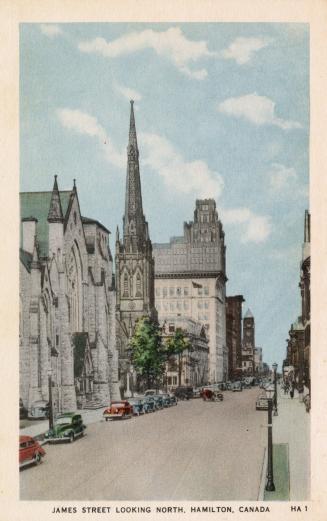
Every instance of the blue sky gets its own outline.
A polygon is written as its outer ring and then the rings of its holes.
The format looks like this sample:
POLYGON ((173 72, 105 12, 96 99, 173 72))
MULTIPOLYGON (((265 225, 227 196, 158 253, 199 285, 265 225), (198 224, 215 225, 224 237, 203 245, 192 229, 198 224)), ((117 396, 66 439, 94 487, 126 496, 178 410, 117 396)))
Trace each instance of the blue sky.
MULTIPOLYGON (((227 251, 227 295, 244 294, 244 313, 249 306, 256 319, 256 344, 263 347, 265 361, 281 363, 284 356, 289 327, 300 313, 299 267, 303 237, 304 210, 308 208, 309 160, 309 27, 304 24, 209 23, 167 24, 22 24, 20 30, 20 111, 21 191, 50 190, 56 173, 60 189, 70 189, 76 179, 82 214, 101 220, 113 233, 118 223, 121 228, 123 214, 130 98, 135 99, 144 212, 148 221, 152 242, 167 242, 170 236, 182 234, 183 222, 192 219, 196 198, 211 197, 216 199, 219 214, 224 226, 227 251)), ((114 252, 114 236, 110 245, 114 252)))

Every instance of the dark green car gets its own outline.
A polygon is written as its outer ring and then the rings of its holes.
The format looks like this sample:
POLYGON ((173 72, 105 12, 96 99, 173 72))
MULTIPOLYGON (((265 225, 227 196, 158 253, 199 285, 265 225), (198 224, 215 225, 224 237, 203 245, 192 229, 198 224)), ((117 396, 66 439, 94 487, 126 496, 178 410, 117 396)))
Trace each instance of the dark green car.
POLYGON ((72 442, 78 437, 83 436, 85 431, 86 427, 83 423, 81 415, 76 413, 64 413, 57 417, 55 421, 54 428, 49 430, 45 434, 45 439, 51 442, 67 441, 72 442))

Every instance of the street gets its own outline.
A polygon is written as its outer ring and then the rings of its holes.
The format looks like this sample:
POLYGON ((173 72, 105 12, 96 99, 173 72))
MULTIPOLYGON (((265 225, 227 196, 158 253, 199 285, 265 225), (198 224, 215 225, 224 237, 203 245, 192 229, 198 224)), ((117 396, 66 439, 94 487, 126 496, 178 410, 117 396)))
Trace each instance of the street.
POLYGON ((255 412, 255 399, 259 392, 258 387, 238 393, 224 392, 224 402, 204 402, 199 399, 181 402, 177 405, 164 410, 123 421, 106 422, 102 421, 88 426, 86 436, 72 444, 45 445, 46 455, 41 465, 28 468, 20 472, 20 499, 67 500, 257 500, 262 465, 266 430, 261 426, 266 422, 266 412, 255 412))

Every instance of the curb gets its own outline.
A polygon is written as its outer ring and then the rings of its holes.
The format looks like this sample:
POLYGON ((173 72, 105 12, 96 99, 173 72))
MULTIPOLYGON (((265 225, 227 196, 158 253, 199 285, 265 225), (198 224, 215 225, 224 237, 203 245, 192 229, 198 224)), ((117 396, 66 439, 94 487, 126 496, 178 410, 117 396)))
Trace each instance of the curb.
POLYGON ((260 479, 260 483, 258 495, 258 501, 264 501, 264 494, 266 481, 267 467, 267 449, 265 446, 264 450, 264 454, 262 466, 260 479))

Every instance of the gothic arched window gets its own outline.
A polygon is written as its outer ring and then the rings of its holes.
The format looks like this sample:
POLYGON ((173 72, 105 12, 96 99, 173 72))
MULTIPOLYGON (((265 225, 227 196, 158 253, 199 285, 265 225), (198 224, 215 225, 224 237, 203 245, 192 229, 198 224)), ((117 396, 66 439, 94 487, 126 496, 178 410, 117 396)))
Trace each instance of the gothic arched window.
POLYGON ((136 297, 141 297, 142 295, 142 285, 140 273, 138 272, 136 276, 136 297))
POLYGON ((123 295, 124 297, 128 297, 129 292, 128 289, 128 277, 127 273, 125 273, 123 279, 123 295))

